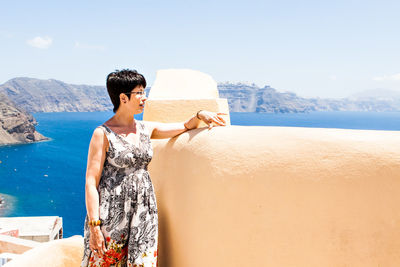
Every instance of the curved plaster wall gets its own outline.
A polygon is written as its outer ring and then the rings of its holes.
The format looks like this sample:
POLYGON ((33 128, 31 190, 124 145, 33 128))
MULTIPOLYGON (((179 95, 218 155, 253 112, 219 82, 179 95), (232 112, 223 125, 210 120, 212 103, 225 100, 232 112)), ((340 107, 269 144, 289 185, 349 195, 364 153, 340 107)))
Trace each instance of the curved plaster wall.
POLYGON ((158 199, 160 238, 160 267, 284 266, 400 266, 400 132, 278 127, 248 127, 232 126, 207 129, 196 129, 169 140, 153 141, 155 155, 149 167, 158 199))

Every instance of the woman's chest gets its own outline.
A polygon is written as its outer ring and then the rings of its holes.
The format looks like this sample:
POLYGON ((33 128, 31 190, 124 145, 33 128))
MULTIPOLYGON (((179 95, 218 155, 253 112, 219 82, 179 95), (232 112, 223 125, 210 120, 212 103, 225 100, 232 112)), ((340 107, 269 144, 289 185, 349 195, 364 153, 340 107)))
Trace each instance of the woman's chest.
POLYGON ((110 164, 116 167, 123 168, 133 168, 137 169, 140 168, 144 168, 148 165, 151 160, 153 156, 153 152, 150 140, 147 139, 144 135, 141 140, 140 138, 137 144, 126 140, 118 142, 114 142, 110 143, 109 149, 106 160, 110 164))

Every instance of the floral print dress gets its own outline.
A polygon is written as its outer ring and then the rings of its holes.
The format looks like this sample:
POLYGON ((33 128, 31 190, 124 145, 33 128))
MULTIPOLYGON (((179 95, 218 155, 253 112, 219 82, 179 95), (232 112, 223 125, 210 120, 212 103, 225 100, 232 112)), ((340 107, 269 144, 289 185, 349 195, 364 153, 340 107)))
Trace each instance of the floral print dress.
POLYGON ((149 133, 144 123, 140 121, 136 121, 137 132, 140 136, 140 143, 136 145, 129 142, 122 136, 114 132, 105 125, 99 126, 104 132, 109 142, 109 149, 107 153, 98 188, 99 193, 100 217, 102 221, 101 230, 104 236, 107 251, 103 257, 96 257, 89 248, 89 234, 88 217, 86 217, 84 229, 84 254, 81 266, 117 266, 140 267, 157 267, 158 224, 157 205, 153 186, 148 173, 147 167, 152 158, 153 152, 151 146, 149 133))

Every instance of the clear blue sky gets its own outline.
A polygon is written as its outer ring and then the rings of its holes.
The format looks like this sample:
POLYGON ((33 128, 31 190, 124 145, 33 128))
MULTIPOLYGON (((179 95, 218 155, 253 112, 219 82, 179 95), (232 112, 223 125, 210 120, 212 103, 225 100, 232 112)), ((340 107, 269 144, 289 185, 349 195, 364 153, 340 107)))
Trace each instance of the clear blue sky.
POLYGON ((14 77, 24 76, 43 79, 54 78, 70 83, 104 85, 106 75, 113 70, 123 68, 133 68, 144 74, 150 85, 154 82, 156 70, 168 68, 190 68, 210 74, 218 82, 230 81, 235 82, 246 81, 253 82, 260 86, 269 85, 280 91, 293 91, 301 96, 344 97, 363 90, 380 88, 400 90, 400 1, 340 1, 309 1, 305 0, 257 1, 250 0, 244 1, 149 1, 16 1, 1 1, 0 32, 0 84, 14 77))

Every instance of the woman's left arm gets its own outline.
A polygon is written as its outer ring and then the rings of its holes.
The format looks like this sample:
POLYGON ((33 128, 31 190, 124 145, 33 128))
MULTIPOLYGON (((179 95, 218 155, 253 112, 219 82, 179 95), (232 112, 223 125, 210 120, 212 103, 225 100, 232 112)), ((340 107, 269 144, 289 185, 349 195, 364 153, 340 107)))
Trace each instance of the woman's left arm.
POLYGON ((186 131, 197 128, 202 120, 207 124, 210 130, 215 124, 218 126, 225 126, 226 124, 225 120, 220 115, 227 115, 224 113, 217 113, 201 110, 197 114, 193 116, 185 122, 177 123, 168 123, 150 122, 146 122, 146 126, 147 125, 151 134, 151 139, 157 139, 170 138, 178 135, 186 131))

